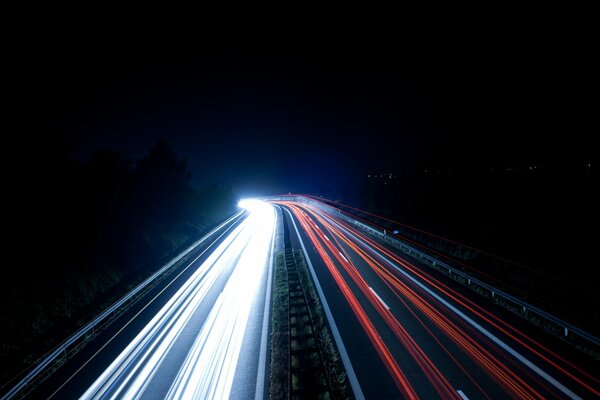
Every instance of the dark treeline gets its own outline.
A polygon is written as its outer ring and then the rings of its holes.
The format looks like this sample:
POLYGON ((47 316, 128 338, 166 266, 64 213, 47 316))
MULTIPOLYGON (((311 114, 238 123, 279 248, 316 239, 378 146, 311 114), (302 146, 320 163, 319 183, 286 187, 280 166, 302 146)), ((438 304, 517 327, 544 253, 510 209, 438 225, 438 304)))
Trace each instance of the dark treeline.
POLYGON ((583 162, 580 169, 561 170, 543 166, 497 169, 478 172, 433 170, 390 180, 367 178, 361 202, 366 208, 409 224, 553 274, 572 276, 574 271, 587 275, 591 268, 593 222, 591 218, 596 207, 592 172, 583 162))
POLYGON ((159 141, 143 159, 135 161, 114 150, 98 150, 85 162, 74 161, 63 148, 42 149, 27 168, 22 168, 9 182, 9 206, 7 210, 15 222, 4 226, 11 237, 11 254, 17 255, 16 260, 3 268, 6 280, 1 292, 1 349, 2 381, 9 379, 96 312, 110 300, 124 294, 127 288, 151 273, 173 256, 235 211, 237 200, 230 188, 212 185, 197 191, 189 186, 191 175, 186 162, 178 157, 166 141, 159 141))
MULTIPOLYGON (((381 172, 366 174, 353 185, 331 192, 319 193, 324 196, 474 247, 527 266, 527 277, 549 280, 548 285, 555 285, 557 291, 541 300, 553 310, 576 313, 582 325, 596 330, 600 324, 598 312, 590 313, 597 301, 595 262, 596 238, 595 214, 598 202, 593 165, 587 162, 560 165, 528 164, 482 170, 432 168, 409 174, 397 175, 381 172), (596 296, 594 301, 580 301, 587 293, 596 296), (532 273, 529 267, 555 278, 532 273)), ((523 268, 513 265, 510 270, 515 281, 523 268)), ((521 283, 519 288, 526 293, 537 282, 521 283)))
POLYGON ((550 272, 572 275, 572 271, 590 272, 594 246, 594 215, 598 203, 594 171, 585 161, 571 167, 560 168, 550 165, 527 165, 479 170, 433 168, 407 174, 395 175, 386 171, 366 174, 351 185, 332 191, 318 194, 413 226, 550 272))

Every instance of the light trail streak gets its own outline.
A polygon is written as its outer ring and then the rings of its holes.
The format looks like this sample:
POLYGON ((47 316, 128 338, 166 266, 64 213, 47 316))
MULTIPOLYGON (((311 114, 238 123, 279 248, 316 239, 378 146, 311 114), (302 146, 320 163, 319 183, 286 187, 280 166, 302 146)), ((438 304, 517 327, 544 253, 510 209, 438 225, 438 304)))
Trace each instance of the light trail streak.
MULTIPOLYGON (((528 381, 536 381, 537 377, 522 368, 522 364, 526 365, 558 389, 562 391, 571 398, 579 398, 565 387, 529 361, 483 330, 488 338, 492 339, 494 344, 467 325, 467 331, 459 329, 446 318, 439 311, 451 306, 439 304, 435 296, 429 295, 421 290, 422 294, 418 295, 406 291, 406 285, 397 290, 396 296, 403 302, 400 293, 412 300, 412 305, 417 307, 424 313, 429 315, 431 321, 437 324, 443 332, 463 348, 465 352, 482 366, 490 375, 495 380, 509 393, 520 398, 543 398, 543 395, 538 394, 528 383, 512 370, 521 370, 525 376, 529 376, 528 381), (498 361, 486 348, 494 348, 499 346, 503 348, 506 352, 497 351, 495 352, 508 361, 509 366, 498 361), (481 345, 475 340, 467 341, 467 337, 476 338, 486 346, 481 345), (507 357, 507 352, 513 355, 520 363, 511 357, 507 357)), ((369 264, 385 281, 387 277, 381 275, 381 271, 386 271, 384 266, 378 265, 376 260, 370 258, 369 264)), ((356 251, 361 252, 350 240, 344 238, 349 246, 354 246, 356 251)), ((403 260, 398 260, 402 266, 407 266, 407 262, 403 260)), ((393 276, 397 285, 405 285, 393 276)), ((416 268, 411 265, 412 270, 416 268)), ((452 313, 448 314, 453 317, 452 313)))
MULTIPOLYGON (((367 243, 366 250, 377 256, 373 249, 387 257, 417 277, 433 287, 433 288, 495 328, 555 368, 562 374, 577 382, 596 396, 600 396, 600 391, 592 386, 600 384, 599 380, 568 360, 561 357, 529 336, 514 327, 479 305, 458 292, 451 289, 440 281, 424 273, 407 261, 360 232, 345 224, 331 221, 334 225, 339 226, 343 225, 345 230, 352 231, 352 235, 360 239, 363 243, 367 243)), ((409 285, 417 287, 409 281, 409 285)), ((430 299, 435 299, 425 293, 430 299)), ((323 215, 324 218, 329 218, 323 215)))
MULTIPOLYGON (((599 392, 593 387, 597 379, 556 354, 474 302, 440 282, 344 222, 333 220, 331 216, 305 204, 290 202, 279 202, 290 208, 303 227, 308 236, 366 331, 364 321, 369 319, 360 306, 351 304, 357 300, 351 292, 346 292, 348 287, 338 269, 339 265, 384 319, 388 327, 396 336, 423 371, 436 391, 444 398, 462 398, 462 394, 454 389, 394 316, 378 294, 370 287, 356 268, 345 248, 367 265, 442 349, 453 364, 457 366, 481 393, 483 397, 489 398, 485 391, 449 350, 437 339, 440 334, 448 338, 511 397, 526 399, 542 399, 549 393, 556 395, 555 388, 572 398, 579 398, 574 393, 484 329, 470 323, 471 319, 463 314, 445 300, 412 279, 408 279, 391 262, 402 267, 439 293, 501 332, 546 362, 560 374, 569 377, 596 396, 599 392), (427 326, 423 317, 435 326, 435 333, 427 326), (333 263, 332 258, 338 260, 337 264, 333 263)), ((384 354, 381 349, 387 348, 376 331, 375 336, 379 341, 370 338, 387 367, 389 372, 393 372, 394 359, 387 359, 391 354, 384 354)), ((393 378, 398 382, 398 376, 393 378)))
MULTIPOLYGON (((541 300, 540 298, 508 282, 501 280, 496 277, 458 259, 450 256, 432 247, 428 247, 417 241, 412 239, 404 234, 401 239, 420 249, 425 249, 430 252, 443 259, 459 265, 484 277, 489 280, 505 286, 518 293, 541 300)), ((500 260, 516 266, 522 267, 528 269, 532 268, 502 258, 481 250, 472 247, 410 226, 355 208, 341 204, 343 206, 361 213, 405 227, 416 232, 442 240, 457 246, 472 249, 472 250, 500 260)), ((370 220, 351 214, 346 211, 339 209, 344 214, 354 219, 361 221, 366 224, 378 227, 382 231, 387 228, 370 220)), ((322 203, 324 199, 320 199, 313 196, 307 196, 313 200, 322 203)), ((546 275, 542 271, 532 269, 532 271, 546 275)), ((550 275, 549 275, 550 278, 557 279, 550 275)))
POLYGON ((392 377, 398 388, 405 398, 412 399, 418 399, 419 397, 398 365, 391 352, 388 347, 384 344, 368 316, 335 266, 333 262, 319 241, 318 242, 312 231, 306 230, 307 233, 332 275, 359 321, 364 330, 383 362, 386 368, 392 377))
MULTIPOLYGON (((468 245, 456 241, 418 228, 393 220, 389 218, 362 210, 342 203, 336 202, 336 205, 356 211, 376 218, 377 219, 391 223, 425 235, 427 236, 436 238, 445 242, 476 251, 476 252, 484 254, 488 256, 508 263, 515 266, 521 267, 557 280, 563 280, 563 278, 557 277, 548 273, 514 261, 468 245)), ((318 198, 314 196, 307 195, 303 195, 321 203, 326 204, 331 201, 322 198, 318 198)), ((344 213, 351 216, 373 224, 373 222, 367 221, 343 210, 340 210, 344 213)), ((383 229, 382 225, 378 225, 383 229)))
POLYGON ((290 216, 292 224, 297 235, 312 277, 317 292, 334 337, 334 340, 337 346, 351 386, 355 397, 358 400, 363 400, 365 398, 357 378, 345 346, 343 342, 338 328, 322 288, 317 277, 315 270, 299 232, 296 222, 295 222, 289 209, 283 209, 290 216))
MULTIPOLYGON (((377 351, 398 387, 405 397, 414 398, 418 397, 412 386, 396 362, 369 319, 333 262, 322 246, 324 244, 351 277, 354 282, 388 324, 399 338, 408 352, 419 365, 437 392, 444 398, 459 398, 458 394, 449 384, 445 378, 393 316, 374 295, 348 258, 343 256, 340 250, 331 243, 323 240, 319 241, 316 237, 324 235, 321 230, 311 229, 315 221, 304 221, 310 228, 306 231, 340 287, 342 292, 355 312, 360 322, 372 343, 376 346, 377 351)), ((304 218, 293 204, 286 204, 295 211, 297 218, 304 218)))
MULTIPOLYGON (((390 313, 389 309, 381 303, 364 279, 357 270, 354 264, 348 261, 348 257, 344 257, 340 250, 341 246, 336 248, 331 242, 325 244, 334 255, 336 250, 344 262, 342 262, 338 256, 338 261, 364 295, 375 308, 380 316, 385 320, 387 324, 423 372, 433 387, 442 398, 458 398, 458 394, 439 370, 420 347, 408 333, 402 324, 390 313)), ((315 217, 322 223, 321 217, 315 214, 315 217)), ((338 236, 337 232, 330 231, 336 237, 338 236)))
POLYGON ((195 313, 201 308, 210 307, 210 311, 198 335, 183 364, 169 390, 169 398, 225 398, 229 395, 251 307, 269 261, 272 238, 275 230, 276 215, 272 205, 257 201, 247 201, 239 204, 250 211, 249 215, 216 249, 188 280, 110 365, 83 395, 81 399, 137 399, 141 397, 169 353, 195 313), (224 288, 214 304, 204 304, 210 292, 221 278, 227 279, 224 288))

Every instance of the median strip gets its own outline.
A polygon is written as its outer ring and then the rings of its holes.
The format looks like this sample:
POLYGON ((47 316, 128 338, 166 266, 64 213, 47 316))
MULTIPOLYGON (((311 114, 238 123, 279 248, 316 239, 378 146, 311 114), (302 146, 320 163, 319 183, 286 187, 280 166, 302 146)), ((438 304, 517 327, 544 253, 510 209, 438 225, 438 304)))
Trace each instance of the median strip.
POLYGON ((284 238, 285 250, 275 254, 274 270, 272 311, 270 399, 326 398, 331 399, 351 399, 350 389, 347 384, 346 373, 310 274, 302 250, 292 248, 290 243, 287 222, 284 222, 284 238))

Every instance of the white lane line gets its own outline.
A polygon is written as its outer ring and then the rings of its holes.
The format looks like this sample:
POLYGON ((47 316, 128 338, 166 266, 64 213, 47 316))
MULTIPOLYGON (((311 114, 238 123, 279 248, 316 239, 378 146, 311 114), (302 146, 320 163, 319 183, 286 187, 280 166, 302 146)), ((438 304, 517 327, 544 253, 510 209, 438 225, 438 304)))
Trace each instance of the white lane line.
MULTIPOLYGON (((260 350, 258 371, 256 385, 255 400, 260 400, 264 399, 265 380, 266 358, 269 333, 269 321, 270 305, 272 286, 272 275, 274 258, 275 234, 273 234, 271 248, 271 259, 268 270, 268 277, 265 298, 265 303, 260 350)), ((277 219, 276 217, 275 230, 277 227, 277 219)))
POLYGON ((581 399, 581 398, 531 361, 519 353, 492 333, 479 324, 433 291, 411 275, 399 267, 385 256, 371 246, 343 227, 334 222, 334 224, 338 226, 357 241, 377 255, 383 260, 397 271, 412 281, 421 288, 436 299, 450 310, 456 314, 503 349, 513 356, 557 389, 572 399, 581 399))
POLYGON ((469 400, 469 398, 464 394, 462 390, 457 390, 457 392, 462 399, 465 400, 469 400))
POLYGON ((365 398, 353 368, 347 352, 334 319, 313 267, 298 229, 293 217, 289 210, 285 209, 289 215, 302 248, 303 252, 310 270, 312 278, 316 288, 328 321, 338 349, 350 383, 354 396, 358 400, 364 400, 365 398))
POLYGON ((391 309, 389 307, 383 300, 375 291, 372 287, 369 287, 369 288, 371 291, 377 298, 387 310, 391 309))
MULTIPOLYGON (((233 225, 231 225, 222 233, 193 260, 157 294, 152 299, 148 301, 144 307, 140 310, 126 323, 99 349, 87 360, 68 378, 47 398, 49 399, 53 397, 69 382, 107 346, 141 314, 158 298, 188 269, 201 257, 209 250, 210 250, 215 243, 231 229, 233 225)), ((2 400, 3 400, 9 397, 3 397, 2 400)))
POLYGON ((347 262, 345 263, 349 263, 349 262, 346 258, 342 253, 338 251, 339 255, 347 262))
POLYGON ((326 236, 328 235, 324 235, 325 239, 328 241, 330 241, 328 237, 326 236))

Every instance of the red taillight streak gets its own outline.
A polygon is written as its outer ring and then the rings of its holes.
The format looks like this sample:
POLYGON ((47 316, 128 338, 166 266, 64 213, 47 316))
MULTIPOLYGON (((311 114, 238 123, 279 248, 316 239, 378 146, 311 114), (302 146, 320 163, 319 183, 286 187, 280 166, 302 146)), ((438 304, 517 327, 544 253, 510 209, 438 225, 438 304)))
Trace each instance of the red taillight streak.
MULTIPOLYGON (((597 383, 598 380, 562 358, 506 323, 480 306, 440 282, 434 278, 425 275, 418 270, 415 266, 391 252, 346 224, 342 223, 344 227, 376 249, 390 258, 450 298, 517 342, 564 374, 568 376, 596 395, 600 395, 598 391, 578 377, 561 367, 557 362, 563 363, 579 373, 597 383), (556 358, 556 362, 548 357, 556 358), (541 351, 549 355, 542 354, 541 351)), ((469 347, 469 342, 465 341, 462 337, 464 333, 460 329, 444 316, 439 313, 435 309, 429 313, 422 310, 424 314, 439 326, 445 326, 442 330, 454 341, 461 347, 467 346, 466 352, 475 360, 476 360, 487 369, 491 371, 495 371, 494 376, 496 381, 501 380, 507 388, 511 388, 517 393, 523 396, 528 396, 524 392, 533 391, 529 396, 541 396, 528 385, 516 376, 516 382, 511 382, 511 379, 503 371, 505 368, 498 369, 496 359, 482 347, 469 347), (451 336, 448 331, 448 325, 452 327, 451 336)), ((376 260, 360 249, 351 241, 346 238, 344 234, 325 220, 330 218, 324 216, 318 211, 311 208, 303 204, 302 206, 323 224, 330 231, 333 238, 338 237, 364 259, 386 283, 391 289, 389 279, 397 280, 396 271, 391 272, 376 261, 376 260), (374 266, 373 264, 379 265, 379 267, 374 266)), ((365 293, 364 287, 369 287, 360 276, 360 280, 364 285, 358 284, 361 290, 382 316, 389 313, 370 292, 365 293)), ((352 264, 352 268, 356 271, 349 270, 345 263, 337 255, 337 249, 330 249, 339 262, 348 270, 349 275, 355 279, 355 275, 361 276, 352 264)), ((413 294, 413 303, 418 298, 423 298, 410 289, 403 283, 401 284, 413 294)), ((480 335, 469 326, 465 324, 468 329, 472 331, 471 335, 480 336, 485 343, 487 340, 480 335)), ((420 291, 419 287, 410 282, 409 285, 420 291)), ((406 305, 403 299, 394 291, 395 295, 406 305)), ((508 371, 508 375, 515 377, 512 371, 508 371)), ((502 352, 498 352, 503 358, 507 356, 502 352)), ((310 222, 316 227, 316 223, 310 218, 310 222)), ((405 293, 402 289, 397 288, 398 291, 405 293)), ((386 322, 390 325, 389 321, 386 317, 386 322)), ((518 369, 522 369, 519 363, 518 369)), ((417 318, 422 325, 422 321, 417 318)), ((459 322, 464 323, 461 319, 459 322)))
MULTIPOLYGON (((361 250, 336 229, 321 221, 327 227, 334 237, 338 237, 356 252, 384 281, 391 284, 414 304, 426 315, 449 337, 471 357, 484 367, 497 383, 510 393, 523 398, 544 398, 509 369, 503 365, 497 365, 495 358, 480 345, 472 345, 467 341, 463 339, 464 335, 454 324, 415 293, 388 271, 376 263, 376 261, 361 250)), ((391 321, 386 317, 388 324, 407 348, 411 345, 421 350, 412 339, 407 341, 403 336, 408 334, 403 329, 400 333, 396 328, 399 324, 395 318, 391 321)), ((433 379, 431 371, 427 372, 427 366, 417 360, 422 369, 426 372, 427 376, 433 379)), ((439 383, 432 382, 433 386, 440 392, 439 383)), ((416 359, 419 355, 419 351, 410 353, 416 359)), ((380 312, 381 308, 380 304, 373 304, 380 312)), ((394 291, 395 295, 400 298, 399 294, 394 291)), ((358 274, 358 270, 353 273, 358 274)))
MULTIPOLYGON (((393 356, 385 344, 381 339, 375 328, 356 298, 335 266, 332 260, 316 238, 314 233, 309 227, 308 221, 304 221, 305 231, 321 257, 351 308, 369 339, 375 348, 391 376, 399 389, 405 397, 412 399, 419 399, 412 386, 396 362, 393 356)), ((304 218, 293 205, 287 204, 294 212, 296 217, 300 220, 304 218)))
MULTIPOLYGON (((452 398, 461 399, 456 391, 418 345, 405 329, 389 311, 383 307, 379 300, 375 297, 364 280, 349 259, 347 261, 340 256, 339 250, 344 250, 335 247, 332 243, 321 238, 322 241, 346 271, 372 305, 383 318, 387 324, 401 342, 407 351, 423 371, 434 388, 443 398, 452 398)), ((310 237, 314 245, 314 233, 320 236, 325 235, 321 230, 312 229, 310 237)), ((311 219, 308 225, 316 226, 313 220, 311 219)))
POLYGON ((365 236, 360 232, 345 224, 342 224, 349 230, 373 247, 420 278, 428 283, 436 289, 449 297, 500 331, 505 334, 564 374, 580 384, 597 396, 600 396, 600 392, 572 373, 556 363, 560 362, 570 369, 575 371, 596 383, 600 385, 600 380, 592 376, 575 365, 556 354, 544 346, 532 339, 459 293, 453 290, 434 278, 426 275, 421 272, 412 264, 398 256, 376 242, 365 236), (548 353, 547 355, 540 353, 542 352, 548 353), (552 360, 551 357, 557 360, 552 360))

